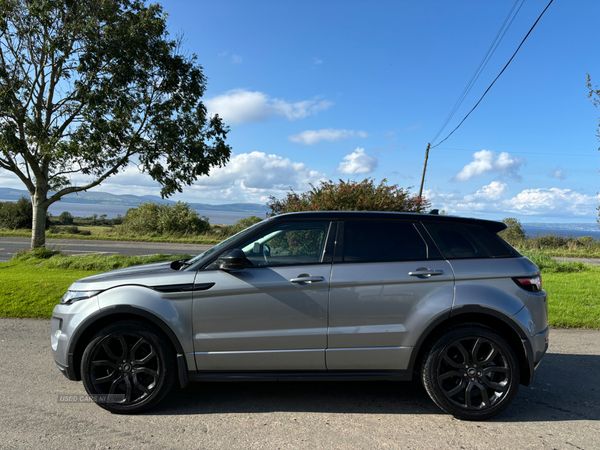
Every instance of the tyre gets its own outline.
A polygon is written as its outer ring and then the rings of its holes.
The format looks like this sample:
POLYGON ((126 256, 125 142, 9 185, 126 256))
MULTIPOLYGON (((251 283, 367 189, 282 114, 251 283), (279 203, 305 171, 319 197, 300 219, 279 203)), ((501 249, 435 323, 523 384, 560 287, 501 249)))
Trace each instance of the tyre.
POLYGON ((145 411, 157 404, 172 388, 176 375, 174 352, 161 333, 153 327, 141 321, 122 321, 107 326, 99 331, 88 344, 82 356, 81 373, 84 386, 91 399, 101 407, 115 413, 127 414, 145 411))
POLYGON ((518 391, 520 375, 518 362, 514 352, 502 337, 490 329, 474 324, 451 328, 434 342, 426 353, 421 374, 423 384, 430 397, 441 409, 461 420, 485 420, 497 415, 508 407, 518 391))

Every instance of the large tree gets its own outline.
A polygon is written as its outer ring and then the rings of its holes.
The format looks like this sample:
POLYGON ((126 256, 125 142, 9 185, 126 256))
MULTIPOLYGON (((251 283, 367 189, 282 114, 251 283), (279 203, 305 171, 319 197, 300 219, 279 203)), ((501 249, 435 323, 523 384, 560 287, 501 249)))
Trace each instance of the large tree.
POLYGON ((225 142, 228 129, 218 116, 209 117, 201 99, 206 87, 206 79, 194 55, 186 55, 181 51, 181 38, 171 39, 167 31, 166 15, 159 5, 149 5, 137 0, 0 0, 0 167, 15 174, 25 185, 31 197, 33 211, 32 248, 44 246, 46 213, 49 206, 68 194, 93 188, 131 163, 160 183, 162 197, 170 195, 193 183, 197 176, 208 174, 211 167, 224 165, 229 160, 230 148, 225 142))
MULTIPOLYGON (((589 74, 587 74, 587 79, 588 97, 594 106, 598 109, 600 109, 600 89, 596 86, 592 86, 591 78, 589 74)), ((599 120, 599 126, 597 129, 598 134, 597 135, 598 140, 600 141, 600 118, 599 120)), ((597 220, 600 229, 600 205, 598 209, 599 214, 597 220)), ((598 195, 600 201, 600 192, 598 195)))

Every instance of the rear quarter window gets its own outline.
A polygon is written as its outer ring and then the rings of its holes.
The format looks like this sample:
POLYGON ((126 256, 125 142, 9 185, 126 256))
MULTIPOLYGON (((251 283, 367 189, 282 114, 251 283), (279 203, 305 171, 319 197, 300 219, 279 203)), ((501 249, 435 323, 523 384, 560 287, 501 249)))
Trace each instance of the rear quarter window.
POLYGON ((446 259, 471 258, 493 258, 519 256, 518 252, 498 236, 481 226, 465 224, 464 225, 450 224, 428 224, 423 224, 431 236, 446 259))
POLYGON ((468 226, 467 228, 474 237, 480 242, 490 255, 492 257, 503 257, 518 256, 518 253, 500 237, 484 228, 479 226, 468 226))
POLYGON ((489 255, 474 237, 469 232, 465 226, 450 224, 430 224, 424 223, 425 227, 446 259, 459 258, 487 258, 489 255))

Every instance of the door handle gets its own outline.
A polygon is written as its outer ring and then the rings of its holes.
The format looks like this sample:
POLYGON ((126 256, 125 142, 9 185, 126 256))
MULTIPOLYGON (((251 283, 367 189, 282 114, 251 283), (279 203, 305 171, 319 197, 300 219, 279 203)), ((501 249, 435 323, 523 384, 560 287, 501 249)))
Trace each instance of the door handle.
POLYGON ((323 281, 326 279, 322 276, 299 276, 301 277, 289 279, 291 283, 318 282, 323 281))
POLYGON ((410 276, 424 277, 428 278, 432 276, 435 276, 444 274, 443 270, 432 270, 424 268, 420 268, 416 270, 417 271, 407 273, 410 276))

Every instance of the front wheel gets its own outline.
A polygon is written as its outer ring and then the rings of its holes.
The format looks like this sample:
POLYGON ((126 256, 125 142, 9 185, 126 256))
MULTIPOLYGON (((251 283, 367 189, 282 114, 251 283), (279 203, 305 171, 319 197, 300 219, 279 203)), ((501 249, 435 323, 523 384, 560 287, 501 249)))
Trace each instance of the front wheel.
POLYGON ((160 332, 150 325, 137 321, 123 321, 109 325, 98 332, 92 339, 84 351, 81 364, 82 381, 88 394, 99 406, 114 413, 138 413, 149 409, 161 400, 170 390, 174 384, 176 368, 173 351, 160 332))
POLYGON ((502 337, 490 329, 476 325, 463 325, 449 330, 435 341, 426 354, 421 374, 424 387, 434 402, 443 410, 462 420, 483 420, 488 419, 500 413, 509 406, 518 390, 520 377, 518 361, 513 350, 502 337))

